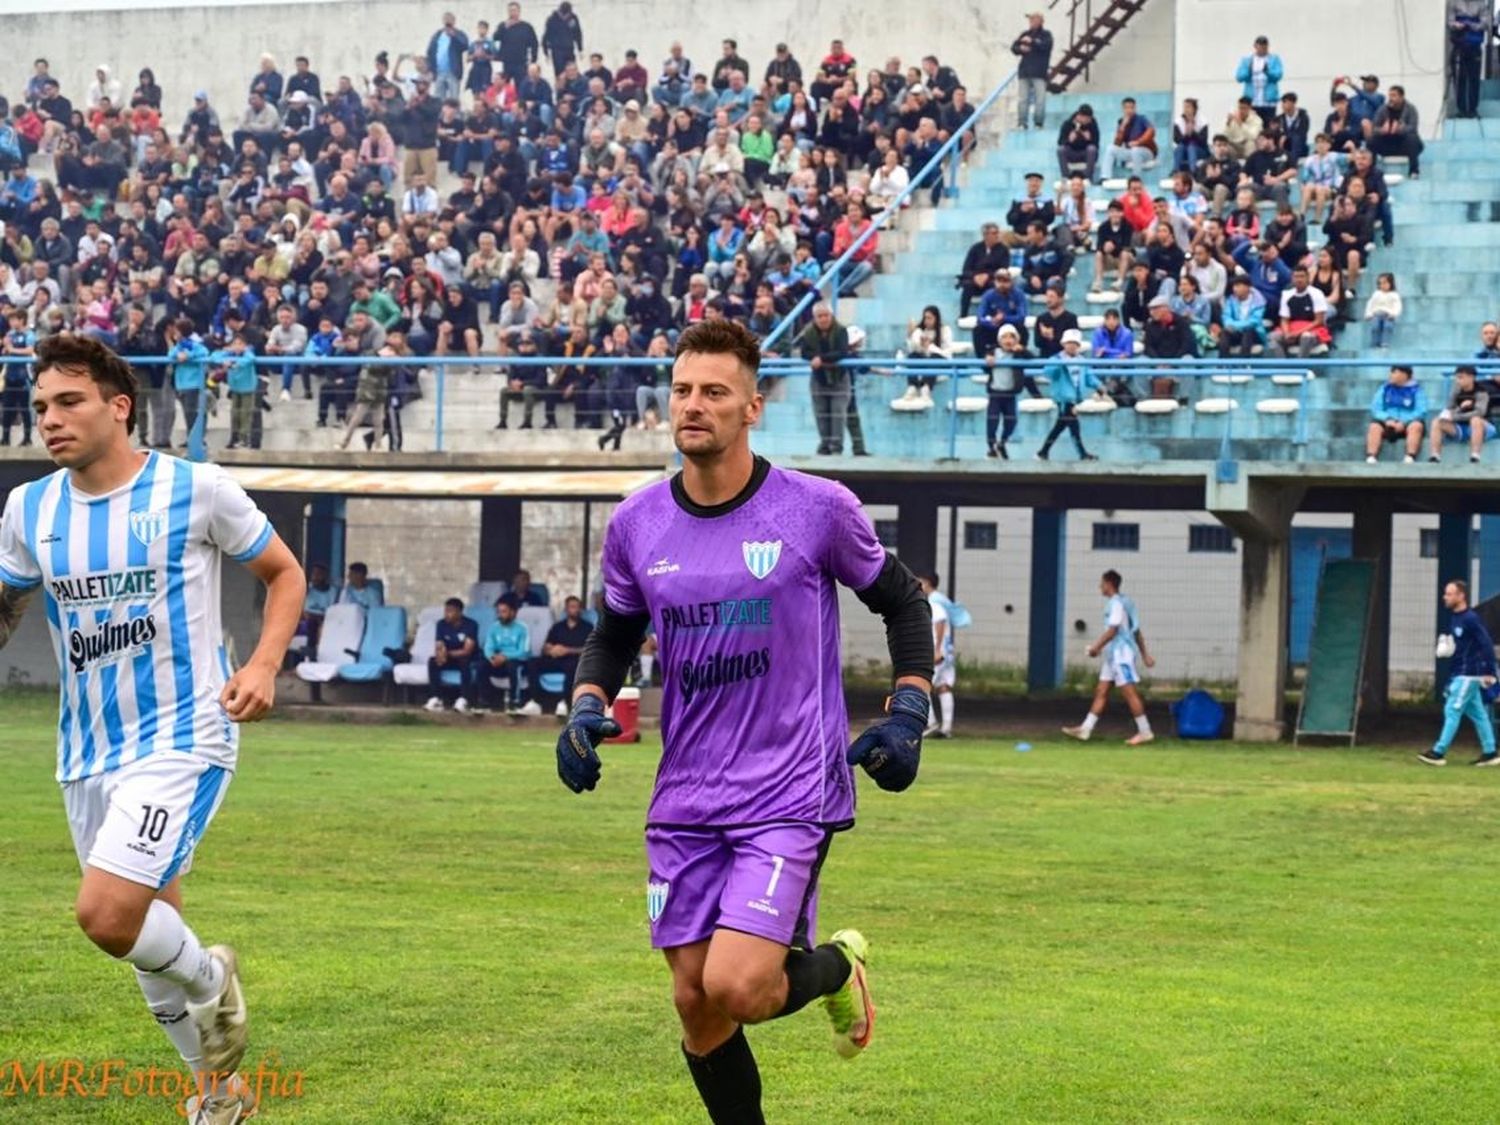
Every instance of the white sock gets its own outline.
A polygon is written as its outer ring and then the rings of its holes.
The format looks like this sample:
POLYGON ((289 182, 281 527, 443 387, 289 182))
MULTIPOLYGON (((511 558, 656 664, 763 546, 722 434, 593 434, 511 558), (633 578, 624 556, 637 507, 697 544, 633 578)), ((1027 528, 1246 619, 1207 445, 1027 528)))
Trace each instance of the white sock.
POLYGON ((1152 732, 1148 717, 1144 713, 1135 717, 1136 727, 1139 733, 1145 735, 1151 734, 1152 732))
POLYGON ((137 981, 153 1015, 182 1058, 191 1074, 200 1075, 204 1069, 201 1039, 197 1023, 187 1014, 188 996, 181 983, 136 968, 135 972, 137 981))
POLYGON ((1086 715, 1081 727, 1085 733, 1091 733, 1097 725, 1098 720, 1098 716, 1091 712, 1086 715))
POLYGON ((218 996, 224 985, 222 966, 208 954, 196 936, 173 907, 159 899, 151 903, 135 945, 123 959, 143 972, 182 985, 188 1002, 204 1003, 218 996))
POLYGON ((655 660, 655 656, 643 654, 640 657, 642 676, 643 680, 649 683, 652 679, 655 660))
POLYGON ((938 695, 941 717, 941 730, 945 733, 951 733, 953 721, 955 702, 952 692, 943 692, 938 695))

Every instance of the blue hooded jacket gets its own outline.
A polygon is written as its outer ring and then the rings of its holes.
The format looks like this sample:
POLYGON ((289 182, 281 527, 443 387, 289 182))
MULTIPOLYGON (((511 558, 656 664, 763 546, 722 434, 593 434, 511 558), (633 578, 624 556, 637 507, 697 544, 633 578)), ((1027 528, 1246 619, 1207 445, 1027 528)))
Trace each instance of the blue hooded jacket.
POLYGON ((1378 422, 1392 421, 1407 424, 1425 419, 1428 412, 1421 386, 1414 381, 1401 385, 1388 382, 1376 391, 1371 404, 1371 417, 1378 422))

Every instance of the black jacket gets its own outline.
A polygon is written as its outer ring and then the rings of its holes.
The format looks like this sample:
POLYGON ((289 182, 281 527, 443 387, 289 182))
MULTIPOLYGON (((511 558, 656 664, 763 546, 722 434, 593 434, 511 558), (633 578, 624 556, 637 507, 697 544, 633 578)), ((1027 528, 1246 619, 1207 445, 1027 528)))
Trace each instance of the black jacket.
POLYGON ((1051 32, 1044 28, 1034 33, 1029 28, 1012 43, 1011 52, 1020 57, 1018 72, 1020 78, 1047 78, 1050 68, 1050 57, 1053 47, 1053 38, 1051 32), (1022 44, 1022 40, 1030 38, 1029 47, 1022 44))

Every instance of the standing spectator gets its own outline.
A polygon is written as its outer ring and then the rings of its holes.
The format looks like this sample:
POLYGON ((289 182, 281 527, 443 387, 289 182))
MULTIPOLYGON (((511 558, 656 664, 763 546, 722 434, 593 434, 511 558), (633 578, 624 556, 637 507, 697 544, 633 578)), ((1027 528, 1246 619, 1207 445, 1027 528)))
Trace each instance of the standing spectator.
POLYGON ((445 601, 443 618, 437 623, 434 653, 428 658, 428 680, 433 693, 423 706, 430 712, 443 711, 446 702, 461 714, 469 710, 468 695, 473 694, 482 665, 478 659, 479 628, 473 618, 464 614, 464 602, 456 597, 445 601), (445 671, 457 672, 457 685, 446 682, 442 676, 445 671))
MULTIPOLYGON (((0 446, 10 446, 12 427, 18 425, 22 428, 21 446, 30 446, 32 442, 32 415, 30 403, 30 390, 29 363, 12 361, 5 363, 0 372, 0 446)), ((8 314, 9 330, 0 342, 0 355, 7 357, 27 357, 34 356, 35 334, 27 328, 27 312, 15 308, 8 314)), ((145 421, 140 423, 144 433, 145 421)))
POLYGON ((1173 124, 1174 157, 1173 162, 1173 171, 1192 170, 1208 155, 1208 125, 1199 117, 1199 104, 1197 98, 1184 98, 1182 111, 1173 124))
POLYGON ((1078 164, 1083 166, 1083 173, 1090 182, 1096 182, 1096 173, 1100 144, 1099 127, 1090 105, 1084 103, 1063 123, 1058 136, 1057 153, 1060 177, 1067 178, 1078 164))
POLYGON ((319 76, 310 70, 310 60, 304 56, 298 56, 294 61, 295 73, 286 81, 285 94, 289 100, 296 93, 305 93, 310 101, 320 102, 324 99, 319 76))
MULTIPOLYGON (((306 350, 309 339, 307 329, 296 320, 296 306, 288 301, 278 305, 276 311, 276 323, 268 333, 266 347, 267 354, 288 357, 301 357, 306 350)), ((282 367, 280 401, 285 402, 292 400, 291 389, 297 370, 297 365, 287 361, 282 367)), ((312 398, 309 369, 303 366, 302 375, 305 400, 312 398)))
POLYGON ((1035 318, 1035 332, 1034 341, 1039 355, 1043 358, 1052 358, 1062 350, 1062 341, 1069 331, 1079 329, 1078 317, 1065 306, 1062 286, 1054 280, 1044 291, 1044 310, 1035 318))
POLYGON ((1412 179, 1420 179, 1420 157, 1425 147, 1419 133, 1418 111, 1406 98, 1403 86, 1394 84, 1389 87, 1387 101, 1375 114, 1372 120, 1369 141, 1370 150, 1377 156, 1405 156, 1409 163, 1409 174, 1412 179))
POLYGON ((1236 355, 1246 357, 1251 356, 1255 347, 1263 347, 1266 339, 1265 297, 1253 287, 1248 273, 1236 273, 1233 278, 1221 312, 1222 331, 1219 339, 1220 353, 1225 358, 1236 355))
POLYGON ((803 79, 802 69, 799 62, 791 53, 788 46, 784 41, 776 45, 774 55, 765 72, 765 82, 778 94, 789 92, 789 84, 794 81, 800 83, 803 79))
MULTIPOLYGON (((551 626, 542 649, 542 659, 535 662, 535 681, 539 684, 541 677, 551 674, 560 674, 564 678, 556 709, 559 716, 568 714, 568 702, 571 698, 579 659, 593 626, 582 617, 582 600, 576 596, 569 596, 564 603, 565 617, 551 626)), ((535 694, 542 694, 538 685, 535 694)))
POLYGON ((508 81, 519 83, 526 75, 528 67, 537 60, 539 52, 539 42, 533 25, 521 19, 521 5, 513 0, 507 6, 507 19, 496 28, 494 37, 497 44, 497 52, 503 75, 508 81))
POLYGON ((1097 456, 1088 453, 1083 444, 1076 408, 1079 402, 1100 390, 1100 385, 1087 365, 1078 361, 1083 338, 1076 328, 1063 334, 1061 357, 1044 368, 1049 382, 1049 394, 1058 408, 1058 416, 1036 456, 1036 460, 1047 461, 1053 445, 1064 432, 1069 433, 1081 461, 1097 461, 1097 456))
POLYGON ((1112 143, 1106 149, 1100 171, 1101 180, 1113 177, 1117 162, 1127 163, 1132 176, 1140 176, 1148 163, 1157 156, 1156 129, 1149 119, 1137 112, 1135 99, 1128 97, 1121 102, 1122 114, 1118 120, 1112 143))
POLYGON ((1430 462, 1440 462, 1444 438, 1452 438, 1470 443, 1470 464, 1481 462, 1484 442, 1495 438, 1498 429, 1487 418, 1490 402, 1490 393, 1487 386, 1477 383, 1477 372, 1474 366, 1465 364, 1456 367, 1447 405, 1432 422, 1430 462))
POLYGON ((465 57, 469 47, 468 35, 456 26, 456 16, 451 12, 444 12, 442 27, 432 35, 426 49, 428 67, 434 79, 434 94, 439 100, 456 99, 461 93, 465 57))
POLYGON ((1305 266, 1299 265, 1293 270, 1291 286, 1282 292, 1278 327, 1270 334, 1270 353, 1279 358, 1285 358, 1291 345, 1296 344, 1298 358, 1305 358, 1316 348, 1327 345, 1332 339, 1327 326, 1329 307, 1327 299, 1323 292, 1310 284, 1309 272, 1305 266))
MULTIPOLYGON (((371 447, 384 440, 388 398, 390 393, 392 368, 386 364, 368 363, 362 367, 356 384, 354 404, 344 431, 338 443, 338 449, 347 449, 354 431, 367 423, 375 427, 371 447)), ((397 354, 390 345, 381 346, 377 354, 381 358, 392 358, 397 354)))
POLYGON ((1269 124, 1279 100, 1279 84, 1284 74, 1281 56, 1269 52, 1269 39, 1262 34, 1255 39, 1252 53, 1241 58, 1235 73, 1235 80, 1242 84, 1242 94, 1261 117, 1263 124, 1269 124))
POLYGON ((1414 381, 1412 367, 1404 365, 1396 365, 1391 368, 1388 382, 1376 391, 1370 407, 1371 420, 1366 439, 1366 464, 1376 464, 1383 443, 1405 442, 1405 464, 1414 463, 1421 449, 1425 417, 1428 411, 1421 386, 1414 381))
POLYGON ((416 187, 416 177, 421 176, 423 186, 432 182, 437 178, 437 136, 442 107, 441 102, 430 94, 430 79, 425 75, 418 75, 415 80, 415 92, 402 113, 402 140, 406 150, 403 165, 403 179, 409 187, 416 187))
POLYGON ((987 378, 987 403, 986 432, 988 457, 1009 460, 1008 444, 1017 426, 1017 396, 1023 387, 1039 398, 1040 394, 1032 377, 1023 364, 1035 357, 1023 345, 1020 332, 1012 323, 1000 326, 996 340, 996 352, 985 355, 987 378))
MULTIPOLYGON (((1401 294, 1397 291, 1394 274, 1384 271, 1378 275, 1375 290, 1367 300, 1364 319, 1370 322, 1370 341, 1372 346, 1381 350, 1388 350, 1394 333, 1394 328, 1403 311, 1401 294)), ((1438 435, 1434 429, 1434 440, 1438 435)))
MULTIPOLYGON (((946 360, 952 357, 952 330, 942 322, 941 310, 935 305, 928 305, 923 310, 920 323, 908 321, 907 355, 912 358, 923 359, 941 358, 946 360)), ((919 398, 930 402, 938 373, 930 368, 924 368, 919 373, 908 376, 904 399, 910 402, 919 398)))
POLYGON ((1474 118, 1478 116, 1483 55, 1490 40, 1494 6, 1492 0, 1448 0, 1447 9, 1450 61, 1449 70, 1454 89, 1455 113, 1459 118, 1474 118))
POLYGON ((495 603, 495 619, 484 633, 482 648, 483 658, 482 688, 488 689, 494 680, 504 678, 507 686, 502 703, 508 713, 532 716, 541 714, 540 706, 534 702, 526 702, 521 682, 531 660, 530 634, 527 626, 516 619, 517 611, 512 603, 502 598, 495 603))
POLYGON ((191 435, 199 413, 202 394, 206 385, 207 361, 210 353, 208 348, 197 334, 192 320, 183 316, 170 324, 167 330, 168 353, 173 365, 173 387, 184 416, 187 434, 191 435))
POLYGON ((545 21, 541 46, 553 63, 555 76, 562 75, 568 64, 575 61, 583 46, 583 38, 580 21, 568 0, 563 0, 545 21))
POLYGON ((241 331, 231 338, 226 347, 213 352, 208 359, 211 363, 227 367, 227 384, 231 406, 231 433, 227 448, 232 450, 243 444, 251 444, 252 425, 259 395, 259 380, 254 363, 255 354, 241 331))
POLYGON ((836 321, 828 303, 820 302, 813 307, 812 321, 803 332, 798 342, 800 354, 811 366, 810 388, 815 420, 820 440, 817 451, 818 455, 841 455, 852 386, 851 373, 840 364, 851 355, 848 330, 836 321))
POLYGON ((1019 128, 1026 129, 1032 127, 1032 112, 1034 106, 1034 125, 1040 130, 1044 125, 1047 86, 1053 42, 1052 34, 1044 26, 1044 15, 1038 11, 1028 14, 1028 28, 1012 43, 1011 53, 1019 57, 1018 76, 1020 85, 1019 104, 1019 128))

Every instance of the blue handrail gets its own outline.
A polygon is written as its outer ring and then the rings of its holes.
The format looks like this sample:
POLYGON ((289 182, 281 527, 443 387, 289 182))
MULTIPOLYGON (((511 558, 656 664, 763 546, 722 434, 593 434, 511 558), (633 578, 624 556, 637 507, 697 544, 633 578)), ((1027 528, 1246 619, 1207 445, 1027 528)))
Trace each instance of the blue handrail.
POLYGON ((929 175, 942 176, 942 162, 958 148, 964 135, 975 130, 980 120, 1001 95, 1017 78, 1018 71, 1013 71, 976 106, 974 112, 947 140, 910 180, 907 186, 868 226, 843 253, 825 267, 824 271, 812 288, 774 327, 762 343, 762 349, 770 350, 802 316, 817 299, 819 292, 839 276, 844 266, 896 215, 915 192, 930 185, 929 175))

